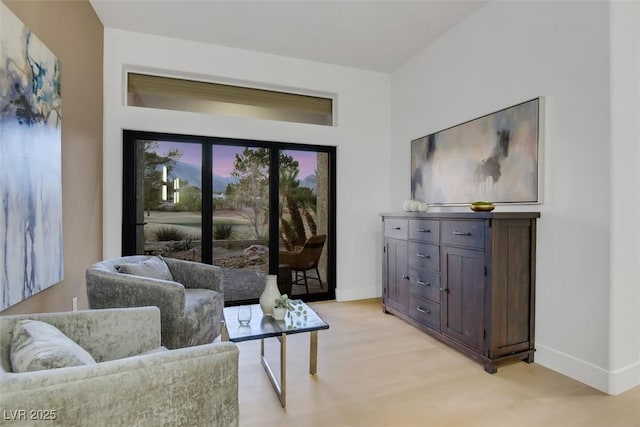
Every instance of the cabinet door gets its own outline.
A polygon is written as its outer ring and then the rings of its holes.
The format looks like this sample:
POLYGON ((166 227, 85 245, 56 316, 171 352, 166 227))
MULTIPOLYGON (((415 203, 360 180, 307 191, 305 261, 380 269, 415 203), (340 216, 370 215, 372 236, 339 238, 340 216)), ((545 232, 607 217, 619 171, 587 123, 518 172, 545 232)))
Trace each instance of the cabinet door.
POLYGON ((489 357, 497 357, 534 348, 534 327, 533 314, 535 309, 533 288, 535 264, 532 255, 535 236, 532 236, 531 220, 496 220, 493 227, 493 256, 490 270, 491 278, 491 318, 489 350, 489 357))
POLYGON ((390 307, 406 314, 408 312, 409 292, 409 279, 407 273, 407 241, 391 239, 386 239, 385 247, 386 255, 386 264, 387 268, 386 275, 386 282, 387 284, 385 304, 390 307))
POLYGON ((443 290, 441 302, 441 313, 442 319, 441 323, 442 333, 479 351, 483 351, 484 333, 484 252, 482 251, 443 246, 443 290))

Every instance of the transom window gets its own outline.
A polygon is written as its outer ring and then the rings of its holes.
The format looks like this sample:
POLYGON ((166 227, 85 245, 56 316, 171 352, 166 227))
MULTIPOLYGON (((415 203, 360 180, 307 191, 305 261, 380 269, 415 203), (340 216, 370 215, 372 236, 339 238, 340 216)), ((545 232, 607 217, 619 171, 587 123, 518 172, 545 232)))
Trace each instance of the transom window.
POLYGON ((127 84, 127 105, 133 106, 222 115, 333 126, 333 99, 329 98, 215 83, 135 73, 128 73, 127 84))

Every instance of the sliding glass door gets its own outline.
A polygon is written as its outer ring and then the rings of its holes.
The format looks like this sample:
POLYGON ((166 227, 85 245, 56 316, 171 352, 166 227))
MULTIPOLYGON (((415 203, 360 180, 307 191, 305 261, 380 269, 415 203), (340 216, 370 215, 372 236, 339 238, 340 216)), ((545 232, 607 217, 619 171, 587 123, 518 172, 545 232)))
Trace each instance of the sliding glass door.
POLYGON ((123 254, 153 254, 214 264, 224 268, 225 302, 234 304, 256 300, 262 291, 265 274, 280 274, 282 283, 292 295, 306 300, 331 299, 335 297, 335 210, 335 148, 327 147, 125 131, 124 146, 123 254))
POLYGON ((291 294, 322 294, 327 288, 327 261, 328 247, 331 240, 329 236, 329 209, 330 204, 329 177, 329 155, 323 152, 295 150, 280 150, 279 159, 279 262, 291 271, 292 279, 291 294))
POLYGON ((236 302, 258 298, 264 276, 270 272, 269 259, 270 196, 269 189, 270 169, 269 165, 270 149, 244 145, 212 145, 213 178, 212 185, 212 240, 213 264, 223 267, 228 280, 225 289, 225 300, 236 302))

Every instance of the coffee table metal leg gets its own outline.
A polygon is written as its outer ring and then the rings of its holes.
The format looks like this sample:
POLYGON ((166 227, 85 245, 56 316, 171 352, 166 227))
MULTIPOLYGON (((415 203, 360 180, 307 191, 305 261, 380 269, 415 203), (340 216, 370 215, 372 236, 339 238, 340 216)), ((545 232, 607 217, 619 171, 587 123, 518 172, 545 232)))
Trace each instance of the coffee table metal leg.
POLYGON ((286 334, 283 333, 281 338, 279 339, 280 341, 280 380, 281 388, 280 399, 283 409, 286 405, 286 334))
POLYGON ((317 331, 310 331, 310 357, 309 372, 311 375, 315 375, 317 371, 317 355, 318 335, 317 331))
POLYGON ((280 382, 278 382, 264 355, 264 337, 261 341, 261 362, 276 393, 280 401, 282 407, 286 408, 286 334, 284 333, 280 336, 276 337, 280 343, 280 382))

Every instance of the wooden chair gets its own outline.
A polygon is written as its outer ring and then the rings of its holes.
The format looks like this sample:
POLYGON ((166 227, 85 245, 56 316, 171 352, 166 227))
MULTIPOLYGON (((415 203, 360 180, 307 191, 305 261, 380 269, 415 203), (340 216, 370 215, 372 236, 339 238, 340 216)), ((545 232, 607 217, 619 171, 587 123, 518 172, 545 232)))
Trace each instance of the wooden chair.
POLYGON ((306 292, 309 293, 307 270, 316 270, 316 278, 320 284, 320 288, 323 289, 323 286, 318 268, 318 264, 326 239, 326 235, 319 235, 308 238, 304 245, 291 252, 289 251, 280 251, 279 256, 279 264, 288 264, 291 271, 295 273, 295 278, 292 283, 302 285, 301 280, 303 280, 306 288, 306 292), (298 279, 298 273, 302 271, 303 279, 298 279))

